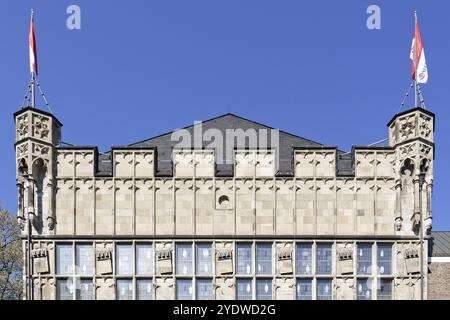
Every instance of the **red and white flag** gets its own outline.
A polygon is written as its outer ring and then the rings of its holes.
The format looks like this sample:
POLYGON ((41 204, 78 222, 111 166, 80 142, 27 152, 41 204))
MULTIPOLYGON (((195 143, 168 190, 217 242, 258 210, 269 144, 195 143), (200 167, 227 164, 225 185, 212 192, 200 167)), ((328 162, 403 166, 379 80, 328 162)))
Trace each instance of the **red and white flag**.
POLYGON ((33 12, 31 15, 30 25, 29 42, 29 52, 30 68, 30 72, 35 74, 33 75, 37 76, 38 75, 38 71, 37 54, 35 36, 34 27, 33 12))
POLYGON ((412 79, 415 80, 416 78, 416 70, 418 75, 417 78, 417 83, 427 83, 428 78, 428 74, 425 56, 424 50, 423 46, 418 22, 416 20, 415 31, 415 35, 413 39, 412 44, 410 55, 410 59, 412 60, 412 79), (417 42, 417 47, 416 45, 417 42))

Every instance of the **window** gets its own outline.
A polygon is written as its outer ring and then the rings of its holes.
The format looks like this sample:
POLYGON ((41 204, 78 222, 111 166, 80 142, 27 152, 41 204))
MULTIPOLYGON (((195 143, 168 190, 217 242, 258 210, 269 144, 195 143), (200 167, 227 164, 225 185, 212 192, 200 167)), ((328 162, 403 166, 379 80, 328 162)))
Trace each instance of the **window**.
POLYGON ((296 290, 297 296, 297 300, 311 300, 312 298, 312 280, 308 279, 300 279, 298 280, 297 281, 296 290))
POLYGON ((60 300, 73 300, 73 280, 71 279, 58 279, 57 282, 57 299, 60 300))
POLYGON ((176 282, 176 299, 179 300, 192 300, 192 280, 190 279, 177 279, 176 282))
POLYGON ((322 244, 317 244, 316 257, 316 270, 317 274, 324 275, 328 275, 332 273, 332 244, 326 243, 320 243, 322 244))
POLYGON ((272 274, 272 244, 270 243, 260 243, 256 244, 256 273, 259 275, 268 275, 272 274))
POLYGON ((93 249, 92 244, 77 244, 76 247, 76 273, 79 275, 93 275, 94 271, 93 249))
POLYGON ((256 280, 256 299, 259 300, 271 300, 272 298, 272 280, 266 279, 268 280, 265 279, 261 280, 256 280))
POLYGON ((188 244, 176 244, 176 272, 179 276, 180 275, 192 274, 192 246, 189 242, 188 244))
POLYGON ((377 294, 377 299, 380 300, 391 300, 392 298, 392 280, 390 279, 378 279, 377 294))
POLYGON ((236 266, 237 274, 242 275, 250 275, 252 272, 252 246, 251 244, 241 243, 237 243, 236 246, 236 255, 237 257, 236 262, 236 266))
POLYGON ((133 298, 132 294, 133 292, 132 280, 126 279, 118 279, 116 283, 117 285, 117 300, 132 300, 133 298))
POLYGON ((358 279, 357 282, 357 300, 371 300, 372 298, 372 292, 371 287, 372 287, 369 279, 358 279))
POLYGON ((92 300, 94 299, 93 290, 93 283, 92 279, 81 279, 76 289, 76 299, 79 300, 92 300))
POLYGON ((201 243, 196 245, 196 271, 198 275, 211 275, 212 273, 212 253, 211 244, 201 243))
POLYGON ((310 243, 298 243, 296 247, 296 274, 303 275, 310 275, 312 271, 312 244, 310 243))
POLYGON ((56 246, 56 254, 57 264, 56 268, 57 270, 57 274, 62 275, 72 275, 73 271, 73 248, 72 244, 61 244, 56 246))
POLYGON ((148 279, 140 279, 136 280, 136 296, 137 300, 151 300, 152 298, 152 280, 148 279))
POLYGON ((377 246, 377 266, 378 274, 380 275, 384 275, 391 274, 391 270, 392 250, 392 244, 388 243, 378 243, 377 246))
POLYGON ((317 282, 317 300, 332 300, 332 281, 328 279, 318 279, 317 282))
POLYGON ((360 275, 367 275, 372 274, 372 244, 370 243, 358 243, 357 246, 357 274, 360 275))
POLYGON ((197 300, 211 300, 213 299, 212 288, 212 280, 210 279, 198 279, 197 282, 196 286, 196 290, 197 300))
POLYGON ((151 244, 137 244, 136 247, 136 274, 141 275, 149 275, 153 273, 153 249, 151 244))
POLYGON ((119 244, 117 245, 116 246, 116 274, 119 275, 131 275, 132 273, 133 257, 132 246, 128 244, 119 244))
POLYGON ((237 279, 236 282, 236 299, 239 300, 251 300, 252 298, 252 280, 248 279, 237 279))

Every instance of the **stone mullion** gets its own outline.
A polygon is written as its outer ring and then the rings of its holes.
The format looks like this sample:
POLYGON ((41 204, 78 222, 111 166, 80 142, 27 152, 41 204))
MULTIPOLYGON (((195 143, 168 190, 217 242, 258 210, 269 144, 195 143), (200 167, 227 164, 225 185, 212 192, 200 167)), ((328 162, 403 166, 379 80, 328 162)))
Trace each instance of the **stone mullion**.
POLYGON ((317 154, 318 153, 314 152, 313 163, 313 193, 313 207, 314 223, 314 227, 313 231, 314 235, 317 235, 317 228, 318 230, 317 221, 317 183, 316 179, 317 169, 317 154))

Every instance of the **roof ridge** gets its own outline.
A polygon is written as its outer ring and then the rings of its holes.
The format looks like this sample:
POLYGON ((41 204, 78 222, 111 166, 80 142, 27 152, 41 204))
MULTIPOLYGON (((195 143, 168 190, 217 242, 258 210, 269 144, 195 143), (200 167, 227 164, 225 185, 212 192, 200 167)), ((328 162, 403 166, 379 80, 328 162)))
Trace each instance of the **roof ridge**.
MULTIPOLYGON (((201 123, 211 122, 227 116, 232 116, 239 119, 264 127, 277 130, 281 133, 310 142, 318 145, 323 146, 323 144, 313 140, 288 132, 283 130, 277 129, 271 126, 243 117, 230 112, 205 120, 201 120, 201 123)), ((190 128, 195 126, 197 124, 196 123, 183 127, 179 128, 148 138, 129 144, 126 146, 132 146, 151 140, 170 134, 176 131, 190 128)))

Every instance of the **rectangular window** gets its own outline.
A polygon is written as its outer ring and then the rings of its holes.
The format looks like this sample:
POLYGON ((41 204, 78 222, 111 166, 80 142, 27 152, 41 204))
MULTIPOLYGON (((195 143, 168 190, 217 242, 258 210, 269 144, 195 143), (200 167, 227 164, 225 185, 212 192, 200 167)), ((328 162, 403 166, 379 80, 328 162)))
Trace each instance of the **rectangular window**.
POLYGON ((80 279, 76 289, 76 299, 79 300, 94 300, 93 289, 93 283, 92 279, 80 279))
POLYGON ((357 300, 371 300, 372 298, 372 289, 371 291, 372 286, 370 282, 373 280, 367 279, 358 279, 357 282, 357 300))
POLYGON ((57 282, 57 299, 60 300, 73 300, 73 279, 71 278, 69 279, 58 279, 57 282))
POLYGON ((200 244, 196 244, 196 271, 198 275, 211 275, 212 273, 212 247, 210 243, 198 243, 200 244))
POLYGON ((56 254, 57 264, 56 268, 57 270, 57 274, 62 275, 71 275, 73 272, 73 246, 70 244, 59 244, 56 248, 56 254))
POLYGON ((370 243, 358 243, 357 246, 357 274, 360 275, 368 275, 372 274, 372 244, 370 243))
POLYGON ((259 300, 271 300, 272 298, 272 280, 266 279, 259 279, 261 280, 256 280, 256 299, 259 300))
POLYGON ((149 275, 153 274, 153 249, 151 244, 137 244, 136 247, 136 274, 141 275, 149 275))
POLYGON ((317 300, 332 300, 332 280, 326 279, 318 279, 317 282, 317 300))
POLYGON ((179 300, 192 300, 192 280, 190 279, 177 279, 176 282, 176 299, 179 300))
POLYGON ((319 243, 321 244, 317 244, 316 255, 316 270, 317 274, 322 275, 330 275, 332 272, 332 244, 326 243, 319 243))
POLYGON ((392 270, 391 266, 392 260, 392 244, 390 243, 378 243, 377 246, 377 266, 378 274, 381 275, 387 275, 391 274, 392 270))
POLYGON ((271 275, 272 273, 272 244, 270 243, 260 243, 256 244, 256 273, 259 275, 271 275))
POLYGON ((116 247, 116 274, 119 275, 131 275, 133 271, 132 269, 133 263, 133 258, 132 245, 128 244, 117 244, 116 247))
POLYGON ((183 275, 192 274, 192 245, 193 244, 190 243, 186 244, 176 244, 176 273, 179 275, 183 275))
POLYGON ((252 298, 252 280, 248 279, 236 279, 236 296, 237 300, 251 300, 252 298))
POLYGON ((310 243, 298 243, 296 247, 296 274, 301 275, 310 275, 312 272, 312 244, 310 243))
POLYGON ((213 289, 212 280, 210 279, 198 279, 196 285, 196 295, 197 300, 212 300, 213 298, 213 289))
POLYGON ((77 244, 76 247, 76 273, 79 275, 93 275, 94 271, 94 259, 93 261, 94 254, 92 244, 77 244))
POLYGON ((311 300, 312 298, 312 280, 308 279, 299 279, 298 281, 297 279, 296 292, 297 300, 311 300))
POLYGON ((251 244, 243 243, 237 243, 236 246, 236 266, 237 274, 242 275, 250 275, 252 272, 252 246, 251 244))
POLYGON ((148 279, 140 279, 136 280, 136 296, 137 300, 151 300, 152 298, 152 280, 148 279))
POLYGON ((117 300, 131 300, 133 299, 133 295, 132 280, 126 279, 118 279, 116 282, 117 288, 117 292, 116 294, 117 300))
POLYGON ((392 298, 392 280, 390 279, 378 279, 377 294, 377 299, 380 300, 391 300, 392 298))

